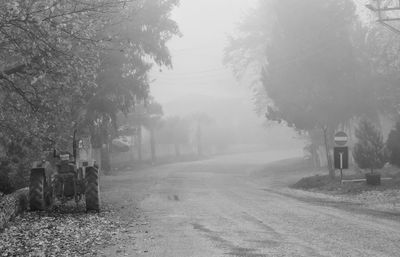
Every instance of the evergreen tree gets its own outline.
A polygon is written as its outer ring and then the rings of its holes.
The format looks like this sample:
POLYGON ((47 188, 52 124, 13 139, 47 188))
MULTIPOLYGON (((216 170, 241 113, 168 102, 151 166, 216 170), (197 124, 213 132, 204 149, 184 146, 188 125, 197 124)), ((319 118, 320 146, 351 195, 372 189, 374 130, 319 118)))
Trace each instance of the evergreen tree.
POLYGON ((393 165, 400 167, 400 119, 396 124, 395 126, 390 133, 386 143, 386 145, 389 151, 389 162, 393 165))
POLYGON ((359 127, 356 129, 355 134, 358 141, 354 146, 353 155, 355 161, 361 169, 370 169, 371 173, 373 173, 374 169, 379 169, 383 167, 385 163, 386 159, 385 152, 385 147, 382 135, 378 129, 367 119, 362 119, 360 122, 359 127))

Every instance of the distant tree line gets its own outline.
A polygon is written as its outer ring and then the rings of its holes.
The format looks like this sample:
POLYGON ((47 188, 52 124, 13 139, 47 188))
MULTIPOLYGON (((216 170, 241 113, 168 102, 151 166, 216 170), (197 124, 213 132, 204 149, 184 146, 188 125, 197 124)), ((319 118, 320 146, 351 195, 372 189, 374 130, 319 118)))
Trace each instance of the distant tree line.
MULTIPOLYGON (((234 136, 221 127, 215 120, 205 113, 198 112, 184 117, 176 116, 168 116, 164 117, 161 106, 154 102, 145 109, 139 105, 136 112, 126 115, 120 114, 118 126, 121 130, 120 135, 132 139, 126 141, 134 141, 130 148, 121 149, 122 152, 131 151, 133 155, 128 158, 127 162, 136 162, 149 161, 143 155, 144 149, 150 149, 150 161, 154 163, 158 161, 158 157, 173 157, 173 160, 183 160, 186 158, 201 158, 208 155, 218 153, 222 153, 235 143, 234 136), (158 153, 156 149, 171 146, 172 151, 158 153), (144 128, 149 136, 148 142, 144 142, 144 128)), ((118 149, 116 152, 118 156, 118 149)))

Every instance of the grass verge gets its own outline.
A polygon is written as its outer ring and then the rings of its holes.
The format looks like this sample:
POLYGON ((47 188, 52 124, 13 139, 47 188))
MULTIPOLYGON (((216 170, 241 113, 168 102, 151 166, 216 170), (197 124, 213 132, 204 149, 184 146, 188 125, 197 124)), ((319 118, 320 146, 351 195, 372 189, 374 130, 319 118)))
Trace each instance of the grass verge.
MULTIPOLYGON (((381 175, 382 178, 390 178, 390 180, 382 180, 380 186, 371 186, 367 185, 365 181, 361 182, 350 182, 342 184, 338 175, 335 179, 331 179, 328 175, 318 175, 307 177, 301 179, 291 186, 291 188, 312 191, 317 191, 325 193, 336 194, 357 194, 369 191, 400 190, 400 169, 392 167, 388 167, 378 171, 381 175)), ((345 172, 347 173, 343 178, 344 180, 365 179, 365 173, 357 171, 351 170, 345 172)))

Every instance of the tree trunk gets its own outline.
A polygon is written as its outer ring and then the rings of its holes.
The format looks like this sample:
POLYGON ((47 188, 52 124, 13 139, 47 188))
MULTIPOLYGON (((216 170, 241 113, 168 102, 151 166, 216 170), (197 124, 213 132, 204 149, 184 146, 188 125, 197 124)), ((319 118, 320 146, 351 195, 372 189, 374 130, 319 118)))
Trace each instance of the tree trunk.
POLYGON ((102 165, 102 153, 101 155, 102 149, 100 148, 93 148, 92 153, 92 157, 95 161, 98 166, 100 172, 103 174, 102 165))
POLYGON ((137 145, 138 155, 138 161, 141 162, 142 162, 142 128, 139 124, 137 134, 137 144, 138 146, 137 145))
POLYGON ((314 170, 317 170, 321 168, 321 166, 318 153, 317 146, 318 145, 312 144, 311 147, 311 156, 314 170))
POLYGON ((107 144, 106 146, 101 148, 101 165, 102 169, 104 172, 104 174, 110 174, 111 169, 110 158, 108 147, 107 144))
POLYGON ((109 151, 110 142, 108 130, 106 125, 103 125, 101 129, 101 166, 104 173, 105 174, 109 174, 111 170, 110 158, 109 151))
POLYGON ((197 151, 199 156, 203 155, 202 154, 202 144, 201 140, 202 138, 202 134, 200 122, 198 122, 197 131, 197 151))
POLYGON ((328 128, 327 126, 322 128, 324 136, 325 149, 326 153, 327 163, 330 178, 334 179, 335 177, 335 171, 332 165, 332 161, 331 158, 329 145, 328 140, 328 128))
POLYGON ((180 156, 180 148, 178 143, 176 143, 174 144, 175 150, 175 154, 178 159, 180 156))
POLYGON ((135 162, 136 157, 135 152, 135 146, 134 142, 136 141, 135 139, 136 135, 134 134, 132 134, 131 137, 130 144, 130 148, 129 152, 131 155, 131 159, 132 157, 131 161, 132 163, 135 162))
POLYGON ((156 159, 156 155, 155 140, 154 130, 152 127, 150 130, 150 141, 151 153, 151 157, 152 163, 155 163, 156 159))

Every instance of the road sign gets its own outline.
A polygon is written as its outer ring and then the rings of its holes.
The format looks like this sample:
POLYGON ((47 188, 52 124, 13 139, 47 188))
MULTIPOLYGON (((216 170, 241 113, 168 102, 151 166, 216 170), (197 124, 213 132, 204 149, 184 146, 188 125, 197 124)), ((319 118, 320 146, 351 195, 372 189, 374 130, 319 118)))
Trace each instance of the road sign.
POLYGON ((338 132, 337 132, 334 137, 335 144, 339 146, 343 146, 346 145, 347 141, 348 141, 348 137, 346 133, 342 131, 338 132))
POLYGON ((341 169, 339 170, 348 169, 349 165, 349 154, 348 147, 335 147, 334 150, 334 161, 335 169, 341 169))

